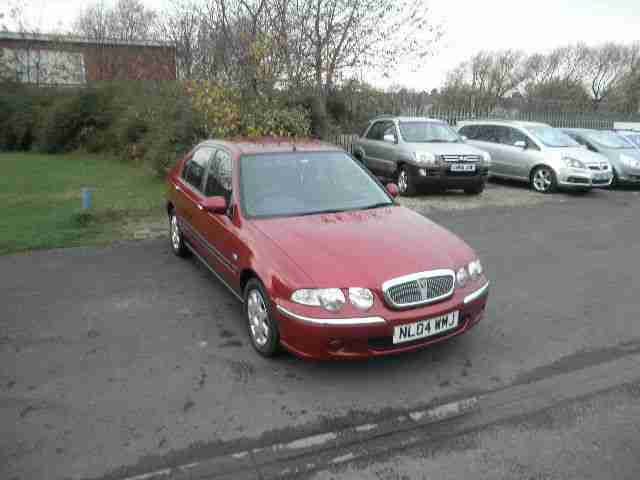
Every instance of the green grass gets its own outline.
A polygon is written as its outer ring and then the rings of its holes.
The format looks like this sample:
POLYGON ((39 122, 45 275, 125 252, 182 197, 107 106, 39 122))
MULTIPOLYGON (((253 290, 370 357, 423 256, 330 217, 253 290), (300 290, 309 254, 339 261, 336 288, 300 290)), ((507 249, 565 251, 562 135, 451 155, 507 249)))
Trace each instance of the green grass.
POLYGON ((106 157, 78 153, 63 155, 44 155, 28 153, 1 153, 0 161, 0 254, 4 254, 28 250, 84 245, 101 244, 124 238, 132 238, 137 230, 159 225, 164 219, 164 203, 165 183, 144 169, 106 157), (95 189, 93 193, 93 208, 87 213, 82 212, 81 187, 91 187, 95 189))

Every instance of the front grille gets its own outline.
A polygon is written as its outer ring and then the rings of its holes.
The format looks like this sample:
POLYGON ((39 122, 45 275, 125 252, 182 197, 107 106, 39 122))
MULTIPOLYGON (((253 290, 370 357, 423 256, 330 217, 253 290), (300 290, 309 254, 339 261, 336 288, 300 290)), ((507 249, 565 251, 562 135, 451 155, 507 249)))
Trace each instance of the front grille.
POLYGON ((597 171, 607 171, 608 169, 608 164, 606 163, 601 163, 599 164, 591 164, 589 165, 589 169, 597 171))
POLYGON ((436 302, 447 298, 453 294, 454 284, 454 273, 450 270, 437 270, 435 271, 418 273, 391 280, 383 284, 383 289, 384 295, 389 305, 395 308, 405 308, 427 304, 436 302))
POLYGON ((482 159, 482 157, 477 155, 441 155, 442 160, 446 162, 480 162, 482 159))

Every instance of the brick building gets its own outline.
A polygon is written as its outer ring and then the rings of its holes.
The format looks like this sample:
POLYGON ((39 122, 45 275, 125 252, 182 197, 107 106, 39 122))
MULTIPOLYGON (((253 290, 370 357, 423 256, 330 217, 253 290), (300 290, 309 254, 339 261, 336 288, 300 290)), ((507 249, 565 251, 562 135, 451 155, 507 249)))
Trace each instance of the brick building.
POLYGON ((176 80, 176 48, 168 43, 144 41, 94 40, 67 35, 26 34, 9 32, 0 32, 0 75, 22 82, 46 85, 77 85, 98 81, 121 80, 176 80))

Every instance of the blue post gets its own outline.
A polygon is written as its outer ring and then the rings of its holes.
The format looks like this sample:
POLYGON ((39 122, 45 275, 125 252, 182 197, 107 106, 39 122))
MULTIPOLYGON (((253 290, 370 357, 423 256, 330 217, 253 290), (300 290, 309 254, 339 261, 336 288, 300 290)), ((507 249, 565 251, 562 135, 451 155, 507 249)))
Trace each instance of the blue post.
POLYGON ((92 189, 90 188, 86 188, 86 187, 81 189, 82 193, 82 210, 87 210, 91 209, 92 205, 92 189))

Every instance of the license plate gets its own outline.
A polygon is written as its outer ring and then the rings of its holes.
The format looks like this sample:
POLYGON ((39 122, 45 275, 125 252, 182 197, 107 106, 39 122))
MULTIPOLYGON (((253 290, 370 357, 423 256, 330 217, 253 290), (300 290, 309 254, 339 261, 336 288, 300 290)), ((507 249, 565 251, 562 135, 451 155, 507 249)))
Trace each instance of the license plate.
POLYGON ((596 179, 594 180, 608 180, 608 175, 606 174, 595 174, 594 178, 596 179))
POLYGON ((408 342, 432 336, 454 329, 458 326, 459 318, 459 311, 455 311, 446 315, 422 320, 417 322, 394 327, 393 344, 408 342))
POLYGON ((475 172, 476 168, 476 165, 472 164, 454 164, 450 166, 450 170, 456 172, 475 172))

